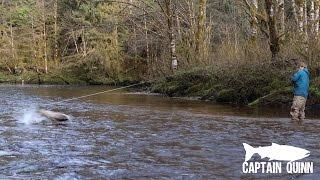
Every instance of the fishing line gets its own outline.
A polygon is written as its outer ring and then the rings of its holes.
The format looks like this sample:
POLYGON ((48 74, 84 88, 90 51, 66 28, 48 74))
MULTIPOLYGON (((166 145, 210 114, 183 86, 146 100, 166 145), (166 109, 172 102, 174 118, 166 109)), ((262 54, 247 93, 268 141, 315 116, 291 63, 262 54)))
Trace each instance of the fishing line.
MULTIPOLYGON (((140 85, 154 81, 164 78, 167 78, 168 76, 166 77, 162 77, 147 81, 144 81, 137 83, 125 86, 107 90, 94 93, 71 98, 62 100, 60 101, 50 103, 50 104, 55 105, 60 104, 64 102, 68 102, 71 101, 85 98, 101 94, 119 90, 128 88, 140 85)), ((57 120, 58 121, 64 121, 69 119, 69 116, 65 114, 57 112, 44 110, 43 109, 38 111, 38 113, 48 118, 57 120)), ((170 119, 174 118, 173 117, 173 114, 172 112, 170 119)), ((174 75, 178 75, 180 74, 176 74, 174 75)), ((183 72, 186 73, 186 72, 187 71, 183 72)))
POLYGON ((102 91, 95 93, 90 94, 81 96, 68 99, 67 99, 60 101, 52 103, 54 105, 59 104, 61 103, 70 101, 75 100, 81 99, 97 95, 105 93, 114 91, 128 88, 139 85, 145 84, 147 82, 141 82, 139 83, 138 83, 130 85, 117 88, 109 90, 103 91, 102 91))

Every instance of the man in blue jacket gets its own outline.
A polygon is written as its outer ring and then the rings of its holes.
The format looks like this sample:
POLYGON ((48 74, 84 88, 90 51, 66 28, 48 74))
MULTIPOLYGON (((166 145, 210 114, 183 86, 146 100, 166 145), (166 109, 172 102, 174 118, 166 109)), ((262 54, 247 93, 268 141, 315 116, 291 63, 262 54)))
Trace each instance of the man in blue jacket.
POLYGON ((298 62, 298 70, 292 77, 292 81, 294 84, 294 89, 293 91, 294 95, 293 102, 290 113, 292 117, 292 120, 300 121, 304 120, 305 116, 305 108, 306 102, 308 95, 309 88, 310 74, 307 68, 307 67, 306 63, 302 62, 298 62))

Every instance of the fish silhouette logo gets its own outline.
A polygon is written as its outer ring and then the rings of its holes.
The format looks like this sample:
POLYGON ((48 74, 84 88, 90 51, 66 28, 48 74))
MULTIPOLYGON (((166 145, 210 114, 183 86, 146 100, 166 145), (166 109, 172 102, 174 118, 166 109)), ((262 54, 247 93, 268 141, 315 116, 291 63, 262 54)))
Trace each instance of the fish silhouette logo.
POLYGON ((267 158, 269 159, 269 161, 275 160, 282 161, 287 161, 291 162, 305 158, 309 156, 310 155, 310 151, 300 148, 292 146, 285 145, 281 145, 274 143, 273 142, 271 146, 260 147, 256 147, 256 148, 249 145, 250 144, 243 143, 244 148, 246 153, 245 154, 245 162, 250 160, 253 155, 257 153, 262 158, 260 159, 267 158))

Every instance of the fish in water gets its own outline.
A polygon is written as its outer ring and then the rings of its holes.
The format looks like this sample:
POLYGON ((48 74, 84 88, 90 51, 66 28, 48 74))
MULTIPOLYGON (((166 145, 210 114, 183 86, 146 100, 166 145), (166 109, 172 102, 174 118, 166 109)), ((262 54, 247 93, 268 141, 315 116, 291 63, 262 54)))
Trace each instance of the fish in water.
POLYGON ((275 160, 284 161, 290 161, 290 162, 302 159, 309 156, 310 155, 310 151, 300 148, 292 146, 286 145, 281 145, 274 143, 270 146, 261 147, 257 147, 255 148, 249 145, 250 144, 243 143, 244 148, 246 152, 245 157, 245 161, 246 161, 250 160, 253 155, 257 153, 262 159, 267 157, 268 159, 269 157, 269 161, 275 160))
POLYGON ((59 121, 65 121, 69 120, 69 116, 65 114, 58 112, 51 111, 47 110, 40 109, 38 112, 43 116, 49 118, 47 119, 51 119, 59 121))

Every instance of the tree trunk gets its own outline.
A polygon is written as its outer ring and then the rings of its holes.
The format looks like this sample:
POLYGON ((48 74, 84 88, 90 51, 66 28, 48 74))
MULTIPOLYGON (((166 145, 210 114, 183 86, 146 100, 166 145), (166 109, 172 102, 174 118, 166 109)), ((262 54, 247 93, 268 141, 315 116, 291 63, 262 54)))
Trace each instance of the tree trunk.
MULTIPOLYGON (((13 71, 10 70, 11 74, 12 72, 15 73, 16 68, 17 70, 16 54, 15 50, 14 35, 12 23, 12 19, 11 14, 12 10, 10 7, 10 19, 9 23, 10 37, 10 42, 11 52, 12 60, 14 67, 13 71)), ((12 67, 12 64, 11 65, 12 67)))
POLYGON ((196 40, 196 27, 195 18, 194 5, 193 0, 187 0, 186 3, 187 1, 188 11, 188 19, 190 27, 189 28, 189 35, 191 38, 189 42, 190 47, 194 49, 197 49, 195 48, 196 40))
POLYGON ((314 33, 316 38, 317 38, 319 31, 319 1, 316 1, 315 4, 315 17, 314 21, 315 19, 314 26, 314 33))
POLYGON ((281 39, 285 38, 284 37, 285 29, 285 13, 284 4, 284 0, 279 0, 279 6, 278 4, 279 8, 280 22, 280 31, 281 39))
POLYGON ((79 53, 79 50, 76 37, 73 29, 72 32, 72 38, 74 42, 74 44, 76 48, 76 52, 79 53))
POLYGON ((196 49, 198 56, 199 59, 203 58, 203 47, 205 39, 206 20, 206 8, 207 0, 199 0, 199 7, 198 24, 198 30, 196 34, 196 49))
POLYGON ((114 28, 114 33, 113 37, 114 35, 115 45, 114 43, 115 48, 114 48, 116 52, 116 73, 119 74, 120 74, 120 68, 121 64, 120 60, 119 47, 119 39, 118 28, 118 24, 116 24, 114 28))
POLYGON ((307 43, 308 35, 308 17, 307 4, 306 0, 305 0, 303 6, 304 4, 304 29, 306 41, 307 43))
POLYGON ((274 62, 277 61, 278 57, 278 52, 279 54, 280 48, 279 37, 276 24, 276 20, 274 14, 274 8, 273 1, 271 0, 265 0, 266 10, 268 18, 269 39, 271 54, 272 52, 272 59, 274 62))
POLYGON ((175 14, 176 18, 177 28, 178 35, 178 39, 181 43, 182 39, 182 34, 181 30, 180 19, 178 14, 175 14))
POLYGON ((169 40, 170 44, 171 64, 173 70, 177 69, 178 63, 176 53, 176 44, 173 27, 173 15, 172 4, 172 0, 165 0, 165 7, 167 19, 168 33, 169 40))
POLYGON ((310 14, 311 28, 311 32, 314 33, 315 23, 315 7, 314 0, 311 0, 310 10, 310 14))
POLYGON ((33 48, 32 47, 33 51, 33 59, 35 63, 37 60, 37 49, 36 51, 37 46, 35 32, 34 17, 35 16, 31 15, 31 24, 32 34, 33 48))
MULTIPOLYGON (((134 57, 136 58, 138 54, 137 51, 138 53, 137 46, 137 38, 136 27, 134 26, 132 27, 133 29, 134 43, 133 41, 134 45, 133 43, 134 48, 133 46, 134 52, 134 57)), ((134 15, 131 13, 133 13, 132 11, 132 7, 133 6, 129 6, 129 12, 130 16, 134 15)), ((133 0, 129 0, 130 4, 133 5, 134 1, 133 3, 133 0)))
POLYGON ((259 7, 258 6, 258 1, 256 0, 252 0, 252 6, 251 4, 252 11, 253 15, 252 13, 251 32, 251 39, 254 43, 256 41, 258 32, 258 23, 257 12, 259 7))
POLYGON ((48 58, 47 53, 47 44, 46 39, 47 41, 46 25, 46 17, 45 2, 46 1, 42 0, 42 6, 43 10, 42 14, 43 26, 43 41, 44 57, 44 65, 46 75, 48 72, 48 60, 47 56, 48 58))
POLYGON ((83 57, 86 57, 87 55, 87 46, 85 36, 85 29, 86 28, 82 27, 82 38, 83 52, 83 57))
POLYGON ((144 14, 144 27, 145 35, 146 49, 146 56, 148 64, 149 66, 149 55, 150 57, 149 52, 149 42, 148 38, 149 40, 148 35, 147 21, 146 16, 147 16, 145 12, 144 14))
POLYGON ((10 42, 11 48, 12 60, 14 63, 14 70, 18 69, 17 68, 17 64, 16 60, 15 51, 14 39, 13 28, 11 22, 10 23, 10 42))
POLYGON ((300 4, 299 5, 299 19, 298 17, 299 25, 299 30, 302 35, 304 31, 304 8, 302 3, 300 4))
POLYGON ((296 0, 291 0, 292 2, 291 1, 292 9, 293 12, 292 12, 296 23, 299 24, 299 18, 297 14, 297 7, 295 1, 296 0))
POLYGON ((54 3, 54 60, 56 67, 58 64, 58 26, 57 28, 58 24, 57 26, 58 9, 58 0, 55 0, 54 3))
POLYGON ((319 19, 319 8, 317 4, 317 1, 313 0, 311 0, 310 14, 311 30, 312 36, 315 37, 318 35, 318 26, 317 28, 319 21, 318 23, 319 19))

